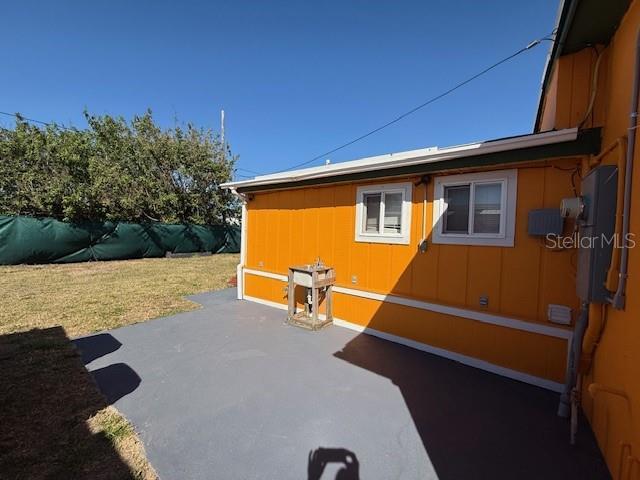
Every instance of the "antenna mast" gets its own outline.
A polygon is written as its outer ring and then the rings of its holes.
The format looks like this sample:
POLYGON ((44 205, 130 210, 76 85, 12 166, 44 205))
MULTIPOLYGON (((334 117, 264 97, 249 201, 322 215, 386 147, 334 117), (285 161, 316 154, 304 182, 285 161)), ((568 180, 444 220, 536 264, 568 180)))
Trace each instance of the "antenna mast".
POLYGON ((226 155, 225 134, 225 113, 223 108, 221 111, 221 132, 220 136, 223 149, 225 151, 225 155, 226 155))

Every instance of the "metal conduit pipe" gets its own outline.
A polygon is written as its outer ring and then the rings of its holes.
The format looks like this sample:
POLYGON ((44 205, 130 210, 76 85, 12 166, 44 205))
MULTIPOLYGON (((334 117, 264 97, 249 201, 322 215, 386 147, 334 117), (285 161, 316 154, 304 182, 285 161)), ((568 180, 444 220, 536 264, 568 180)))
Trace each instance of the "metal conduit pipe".
POLYGON ((578 376, 578 365, 581 355, 583 338, 586 330, 589 318, 589 302, 582 302, 580 310, 576 322, 567 364, 566 376, 564 388, 561 394, 557 415, 564 418, 569 417, 571 409, 571 400, 572 392, 576 385, 578 376))
MULTIPOLYGON (((618 147, 618 179, 616 207, 615 233, 619 239, 622 234, 623 204, 624 206, 624 184, 626 177, 626 162, 625 153, 627 146, 625 137, 621 137, 615 142, 618 147)), ((605 286, 609 291, 613 291, 617 290, 620 260, 620 249, 614 248, 612 253, 612 257, 610 267, 607 273, 606 282, 605 286)))
POLYGON ((625 305, 625 296, 628 271, 628 238, 630 227, 630 211, 632 180, 633 164, 635 149, 636 130, 638 123, 638 103, 640 91, 640 29, 636 38, 634 74, 632 93, 631 109, 629 121, 627 151, 626 157, 624 199, 621 246, 620 269, 618 287, 611 301, 612 306, 617 309, 624 309, 625 305))

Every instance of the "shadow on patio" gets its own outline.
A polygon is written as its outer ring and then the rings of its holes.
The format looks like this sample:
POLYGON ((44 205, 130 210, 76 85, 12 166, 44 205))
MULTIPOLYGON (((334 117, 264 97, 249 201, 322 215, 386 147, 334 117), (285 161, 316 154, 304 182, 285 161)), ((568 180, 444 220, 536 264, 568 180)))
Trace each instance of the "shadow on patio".
POLYGON ((353 339, 340 351, 335 353, 336 357, 387 378, 399 388, 420 436, 425 450, 440 480, 468 478, 512 479, 585 479, 610 478, 588 424, 582 419, 576 447, 569 446, 568 423, 555 415, 558 397, 555 393, 516 381, 510 380, 442 358, 367 335, 361 334, 353 339))
MULTIPOLYGON (((77 352, 61 327, 54 327, 0 336, 0 419, 0 478, 34 478, 115 479, 138 478, 116 451, 104 431, 93 432, 87 420, 109 405, 85 368, 77 352)), ((112 345, 107 351, 113 351, 112 345)))

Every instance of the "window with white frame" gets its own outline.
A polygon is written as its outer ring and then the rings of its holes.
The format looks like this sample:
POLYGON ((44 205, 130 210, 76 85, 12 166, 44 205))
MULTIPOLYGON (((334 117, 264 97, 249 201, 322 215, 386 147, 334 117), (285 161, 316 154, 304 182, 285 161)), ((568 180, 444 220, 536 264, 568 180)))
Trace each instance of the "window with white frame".
POLYGON ((357 188, 356 209, 356 241, 363 242, 409 244, 411 209, 411 199, 412 183, 396 183, 392 184, 366 186, 357 188))
POLYGON ((434 183, 434 226, 432 238, 433 243, 449 244, 514 246, 516 196, 517 192, 517 170, 509 170, 453 175, 436 177, 434 183))

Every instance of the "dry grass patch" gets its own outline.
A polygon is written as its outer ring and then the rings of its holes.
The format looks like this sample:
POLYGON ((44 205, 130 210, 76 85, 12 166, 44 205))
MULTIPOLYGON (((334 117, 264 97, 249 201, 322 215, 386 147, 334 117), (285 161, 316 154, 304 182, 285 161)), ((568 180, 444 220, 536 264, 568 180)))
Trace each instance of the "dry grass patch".
POLYGON ((0 267, 0 290, 4 293, 0 316, 0 478, 15 479, 153 479, 157 476, 146 458, 144 449, 132 425, 108 404, 83 364, 69 337, 117 327, 196 308, 197 304, 184 299, 185 295, 226 287, 238 261, 238 255, 220 254, 215 256, 171 259, 152 259, 59 265, 0 267))
POLYGON ((219 254, 206 257, 150 259, 58 265, 20 266, 0 267, 0 289, 3 293, 3 307, 0 311, 0 334, 61 325, 70 337, 122 326, 196 308, 196 304, 183 298, 187 295, 226 287, 239 259, 237 254, 219 254))
POLYGON ((4 479, 133 479, 150 480, 157 477, 146 459, 142 445, 131 425, 113 408, 108 405, 84 366, 77 352, 60 326, 0 336, 0 426, 0 477, 4 479))
POLYGON ((113 407, 109 406, 101 410, 88 420, 88 424, 90 431, 94 434, 103 434, 111 443, 120 456, 127 464, 132 474, 136 479, 145 480, 153 480, 157 478, 157 474, 147 460, 143 444, 139 439, 132 425, 113 407))

